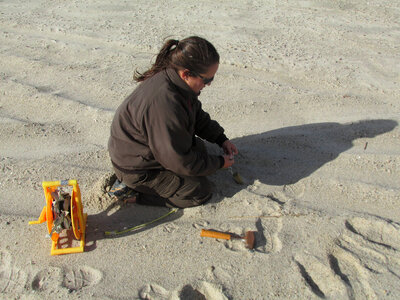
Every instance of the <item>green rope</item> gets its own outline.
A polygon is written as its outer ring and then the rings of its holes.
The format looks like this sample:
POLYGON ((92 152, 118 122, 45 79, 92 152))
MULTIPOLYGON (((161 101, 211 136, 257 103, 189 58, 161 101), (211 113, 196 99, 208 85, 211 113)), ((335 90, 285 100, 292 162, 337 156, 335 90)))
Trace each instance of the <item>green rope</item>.
POLYGON ((135 230, 140 229, 156 222, 168 216, 173 213, 177 212, 179 208, 175 208, 171 210, 166 214, 149 222, 134 226, 134 227, 129 228, 119 231, 105 231, 105 236, 110 236, 121 235, 129 232, 135 230))

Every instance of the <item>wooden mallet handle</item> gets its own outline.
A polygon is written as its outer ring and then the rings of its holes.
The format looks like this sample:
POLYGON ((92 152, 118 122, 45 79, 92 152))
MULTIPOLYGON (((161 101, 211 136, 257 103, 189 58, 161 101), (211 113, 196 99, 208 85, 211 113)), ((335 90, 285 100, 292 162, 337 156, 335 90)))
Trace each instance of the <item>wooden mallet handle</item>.
POLYGON ((231 239, 231 235, 230 234, 214 231, 202 229, 201 233, 201 237, 209 237, 213 238, 229 240, 231 239))

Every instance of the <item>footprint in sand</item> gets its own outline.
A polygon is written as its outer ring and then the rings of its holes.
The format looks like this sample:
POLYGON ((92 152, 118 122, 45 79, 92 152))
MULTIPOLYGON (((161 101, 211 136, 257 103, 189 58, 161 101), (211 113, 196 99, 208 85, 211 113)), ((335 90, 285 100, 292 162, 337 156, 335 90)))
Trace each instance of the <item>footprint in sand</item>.
POLYGON ((304 183, 300 182, 296 182, 298 183, 287 185, 286 184, 283 188, 283 192, 288 199, 297 199, 303 197, 305 191, 305 187, 304 183))
POLYGON ((12 262, 12 257, 10 253, 6 251, 0 251, 0 294, 4 295, 9 294, 15 295, 20 294, 24 291, 27 279, 27 275, 21 270, 15 267, 12 262))
POLYGON ((228 268, 230 267, 227 267, 224 269, 225 268, 220 267, 211 266, 207 273, 207 278, 213 279, 211 280, 214 281, 221 283, 225 283, 227 284, 231 282, 232 281, 232 277, 230 273, 231 273, 229 269, 225 269, 228 268))
MULTIPOLYGON (((193 286, 193 289, 199 293, 200 294, 204 295, 203 299, 224 300, 228 300, 227 296, 221 291, 221 288, 213 284, 206 281, 200 281, 193 286)), ((181 299, 186 299, 182 297, 181 299)))
POLYGON ((140 299, 147 300, 178 300, 182 299, 201 300, 213 299, 214 300, 228 300, 228 297, 226 297, 219 287, 211 283, 204 281, 200 281, 192 285, 192 284, 185 285, 184 287, 179 290, 169 291, 159 285, 155 284, 147 284, 139 291, 139 295, 140 299))
POLYGON ((102 273, 95 269, 91 268, 87 266, 71 269, 66 270, 63 279, 62 286, 70 290, 76 291, 88 286, 96 285, 101 281, 102 277, 102 273))
POLYGON ((88 286, 96 285, 101 281, 102 277, 102 273, 95 269, 91 268, 87 266, 80 267, 71 269, 67 268, 64 269, 56 267, 50 267, 37 273, 32 282, 32 289, 36 291, 56 292, 60 286, 65 288, 71 291, 76 291, 88 286))
POLYGON ((279 253, 282 249, 282 242, 279 237, 279 234, 283 227, 283 222, 282 218, 272 218, 274 219, 264 220, 259 219, 256 224, 257 229, 255 250, 266 253, 279 253))
POLYGON ((156 284, 148 284, 141 288, 140 292, 139 290, 139 295, 140 299, 149 300, 154 300, 173 299, 178 299, 180 298, 173 297, 172 293, 161 286, 156 284))
POLYGON ((296 255, 294 259, 300 273, 306 283, 315 295, 321 298, 340 299, 344 298, 346 294, 346 286, 339 277, 338 278, 335 274, 327 264, 326 262, 322 261, 316 257, 309 255, 296 255))
POLYGON ((247 190, 251 193, 268 199, 278 204, 282 209, 285 204, 290 202, 294 199, 297 199, 303 197, 305 191, 305 187, 304 183, 300 182, 293 184, 289 185, 285 185, 281 190, 277 190, 271 191, 271 187, 263 184, 257 180, 252 184, 254 185, 249 186, 247 190))
POLYGON ((337 241, 337 246, 331 254, 330 257, 331 264, 338 275, 340 275, 347 284, 349 296, 355 299, 368 299, 378 299, 389 296, 395 291, 394 295, 400 293, 400 225, 390 220, 355 217, 346 221, 347 232, 341 235, 337 241))
POLYGON ((400 294, 400 288, 398 283, 400 279, 400 225, 394 222, 381 219, 369 219, 357 217, 345 221, 346 231, 336 240, 336 244, 325 260, 325 261, 311 256, 297 255, 294 259, 301 275, 314 294, 321 298, 341 298, 345 296, 350 299, 377 299, 400 294))
POLYGON ((33 290, 36 291, 40 292, 44 291, 51 292, 57 292, 60 286, 63 275, 63 272, 61 268, 49 266, 45 269, 38 272, 35 276, 33 280, 31 285, 33 290))
POLYGON ((374 244, 382 246, 387 249, 391 249, 395 251, 400 251, 400 225, 394 222, 380 219, 378 220, 371 220, 363 218, 357 217, 347 221, 346 226, 350 231, 360 236, 365 240, 370 242, 374 244))

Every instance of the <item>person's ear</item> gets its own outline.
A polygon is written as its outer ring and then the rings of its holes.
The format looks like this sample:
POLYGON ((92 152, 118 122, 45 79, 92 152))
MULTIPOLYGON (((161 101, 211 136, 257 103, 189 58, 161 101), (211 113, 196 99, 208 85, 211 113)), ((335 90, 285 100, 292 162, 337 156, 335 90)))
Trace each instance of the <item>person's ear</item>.
POLYGON ((183 69, 185 70, 181 70, 178 72, 182 80, 183 79, 185 81, 187 80, 190 75, 190 71, 187 69, 183 69))

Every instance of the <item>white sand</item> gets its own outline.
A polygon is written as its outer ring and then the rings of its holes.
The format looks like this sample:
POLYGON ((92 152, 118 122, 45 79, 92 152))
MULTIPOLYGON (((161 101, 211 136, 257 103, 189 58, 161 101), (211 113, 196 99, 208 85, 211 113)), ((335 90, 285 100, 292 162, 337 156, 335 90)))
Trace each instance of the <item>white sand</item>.
POLYGON ((400 87, 400 6, 398 1, 288 1, 94 1, 26 1, 0 0, 0 215, 0 298, 9 299, 276 299, 400 299, 400 87), (221 124, 240 150, 235 166, 247 183, 243 187, 234 183, 228 171, 220 171, 211 178, 216 183, 216 193, 211 202, 201 207, 180 211, 162 222, 120 238, 104 240, 102 231, 140 224, 167 213, 167 209, 132 205, 110 208, 106 199, 96 200, 102 181, 111 168, 106 147, 110 125, 115 109, 135 87, 132 78, 134 68, 144 71, 166 37, 182 38, 194 34, 208 38, 219 50, 222 61, 215 82, 204 90, 200 98, 206 110, 221 124), (27 221, 37 219, 45 202, 41 181, 77 178, 82 191, 83 203, 88 214, 87 247, 84 253, 50 257, 50 240, 45 237, 45 224, 29 226, 27 221), (224 241, 199 237, 202 227, 243 234, 248 230, 257 231, 255 251, 248 251, 241 241, 224 241))

